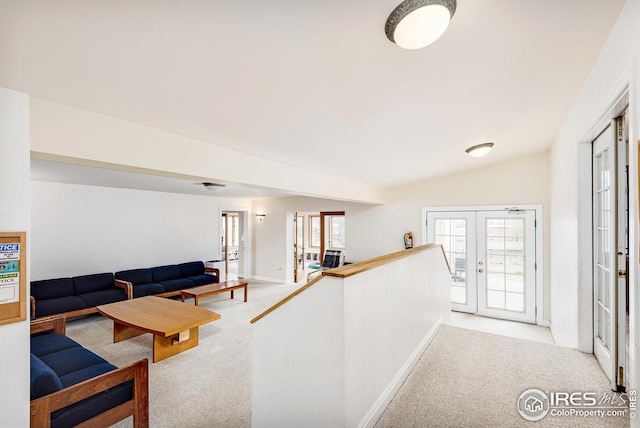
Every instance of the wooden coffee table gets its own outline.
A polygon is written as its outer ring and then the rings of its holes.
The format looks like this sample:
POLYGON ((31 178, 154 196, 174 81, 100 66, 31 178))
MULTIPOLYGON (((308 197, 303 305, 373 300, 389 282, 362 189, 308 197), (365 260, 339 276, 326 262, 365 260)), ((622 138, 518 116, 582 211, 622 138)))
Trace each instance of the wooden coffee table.
POLYGON ((209 284, 181 290, 181 298, 183 302, 189 297, 195 299, 195 306, 198 306, 200 298, 229 291, 231 292, 231 299, 234 299, 234 290, 244 288, 244 302, 247 302, 247 290, 248 282, 237 280, 231 280, 225 282, 209 284))
POLYGON ((113 320, 114 324, 113 336, 114 343, 147 333, 152 333, 154 337, 153 350, 153 363, 157 362, 197 346, 198 342, 198 326, 220 319, 220 315, 206 309, 186 304, 170 299, 152 296, 148 296, 99 306, 96 309, 103 315, 113 320))

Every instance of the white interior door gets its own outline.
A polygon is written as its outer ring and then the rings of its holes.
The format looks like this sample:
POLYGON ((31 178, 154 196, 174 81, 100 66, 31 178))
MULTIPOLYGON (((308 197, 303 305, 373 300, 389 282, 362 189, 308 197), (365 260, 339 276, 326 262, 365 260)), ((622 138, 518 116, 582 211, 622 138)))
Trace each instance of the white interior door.
POLYGON ((617 248, 617 221, 616 164, 615 121, 593 143, 593 252, 594 258, 593 263, 594 271, 593 275, 594 291, 594 354, 615 388, 616 384, 617 346, 616 347, 617 301, 616 287, 617 281, 617 257, 615 252, 617 248))
POLYGON ((478 249, 476 268, 478 281, 478 314, 497 318, 536 323, 535 302, 536 267, 535 262, 535 211, 513 210, 511 211, 486 211, 477 213, 478 249))
POLYGON ((451 280, 450 285, 452 310, 464 312, 477 313, 477 292, 475 268, 476 254, 476 212, 428 212, 427 217, 427 241, 442 244, 451 270, 451 280))

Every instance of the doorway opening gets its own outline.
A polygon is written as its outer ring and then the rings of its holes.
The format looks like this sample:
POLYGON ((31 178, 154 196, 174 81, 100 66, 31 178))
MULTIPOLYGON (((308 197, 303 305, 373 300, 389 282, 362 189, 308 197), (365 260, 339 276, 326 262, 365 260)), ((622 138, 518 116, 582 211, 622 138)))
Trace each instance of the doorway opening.
POLYGON ((330 249, 345 252, 346 243, 345 232, 346 220, 344 211, 326 212, 305 212, 299 211, 290 214, 291 234, 287 241, 293 244, 288 244, 287 253, 287 273, 288 282, 305 282, 309 275, 321 269, 325 251, 330 249))
POLYGON ((243 278, 243 256, 244 222, 245 213, 241 211, 223 211, 221 215, 221 257, 224 262, 224 274, 222 271, 220 281, 235 280, 243 278))
POLYGON ((540 224, 541 206, 523 206, 519 207, 489 207, 423 208, 424 225, 423 242, 437 243, 442 245, 451 270, 450 290, 452 310, 513 321, 542 324, 542 264, 541 243, 542 229, 540 224))

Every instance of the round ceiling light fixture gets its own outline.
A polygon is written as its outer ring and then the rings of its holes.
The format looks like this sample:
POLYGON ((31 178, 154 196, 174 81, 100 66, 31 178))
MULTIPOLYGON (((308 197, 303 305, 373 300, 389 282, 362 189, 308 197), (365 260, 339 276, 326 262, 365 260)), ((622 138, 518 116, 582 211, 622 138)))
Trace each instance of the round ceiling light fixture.
POLYGON ((385 27, 386 36, 393 42, 404 49, 418 49, 426 46, 434 42, 445 32, 456 9, 456 0, 405 0, 395 8, 388 18, 385 27))
POLYGON ((203 182, 202 184, 208 191, 215 192, 219 192, 223 190, 226 186, 227 185, 222 184, 207 182, 203 182))
POLYGON ((495 143, 489 142, 470 147, 465 150, 466 153, 473 157, 482 157, 489 153, 492 149, 495 143))

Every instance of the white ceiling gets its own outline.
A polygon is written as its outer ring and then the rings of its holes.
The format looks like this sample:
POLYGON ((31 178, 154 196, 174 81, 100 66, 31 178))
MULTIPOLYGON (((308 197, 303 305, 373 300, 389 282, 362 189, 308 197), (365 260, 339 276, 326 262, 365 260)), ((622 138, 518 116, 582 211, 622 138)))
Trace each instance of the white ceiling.
POLYGON ((0 86, 189 136, 308 169, 384 187, 389 187, 500 161, 548 149, 625 1, 621 0, 460 0, 449 29, 439 41, 419 51, 402 50, 386 39, 383 24, 400 0, 246 1, 203 1, 135 0, 124 2, 95 1, 1 0, 0 5, 0 86), (479 160, 464 155, 464 148, 487 141, 495 142, 494 152, 479 160))

